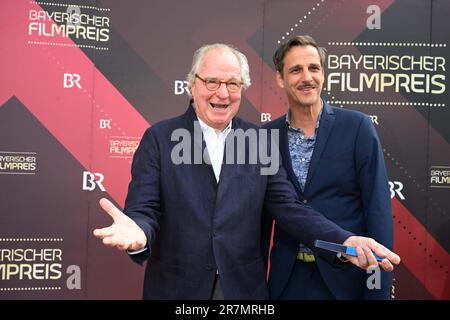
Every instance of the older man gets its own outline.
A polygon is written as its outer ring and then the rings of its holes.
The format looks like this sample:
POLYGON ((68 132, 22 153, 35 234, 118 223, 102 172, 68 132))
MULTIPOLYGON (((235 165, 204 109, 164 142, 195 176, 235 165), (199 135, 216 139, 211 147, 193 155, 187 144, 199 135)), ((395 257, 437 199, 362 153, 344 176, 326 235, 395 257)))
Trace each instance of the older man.
MULTIPOLYGON (((355 236, 332 223, 317 212, 301 204, 282 166, 269 175, 262 174, 263 161, 251 161, 253 146, 249 143, 233 145, 228 143, 239 129, 244 132, 257 131, 255 126, 235 117, 240 105, 242 90, 250 85, 249 69, 246 57, 230 45, 214 44, 201 47, 196 51, 188 78, 192 99, 185 114, 156 124, 147 130, 134 157, 132 168, 132 176, 125 205, 124 214, 103 198, 100 203, 115 221, 110 227, 94 230, 94 234, 103 240, 103 244, 128 251, 132 259, 139 263, 147 262, 143 297, 149 299, 268 299, 268 292, 260 243, 262 207, 277 218, 291 236, 311 246, 315 240, 319 239, 360 246, 365 252, 359 251, 359 257, 351 260, 363 268, 377 263, 372 254, 371 249, 385 258, 381 264, 388 270, 392 270, 394 264, 399 262, 399 257, 370 239, 355 236), (198 131, 204 139, 196 139, 198 131), (201 160, 194 158, 198 154, 202 155, 201 160)), ((323 254, 332 264, 336 254, 323 254)))

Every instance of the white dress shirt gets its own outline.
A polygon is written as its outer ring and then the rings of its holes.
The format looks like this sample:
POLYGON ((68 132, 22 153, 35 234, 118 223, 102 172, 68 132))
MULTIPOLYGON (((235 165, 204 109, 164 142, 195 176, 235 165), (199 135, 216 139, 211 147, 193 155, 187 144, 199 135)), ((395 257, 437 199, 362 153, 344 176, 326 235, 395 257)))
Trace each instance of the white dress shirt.
POLYGON ((221 169, 224 153, 225 144, 225 140, 227 136, 231 130, 232 122, 230 122, 226 128, 221 132, 209 126, 200 119, 198 119, 203 135, 211 162, 216 179, 217 182, 219 182, 221 169))
MULTIPOLYGON (((205 140, 206 146, 211 162, 216 179, 217 183, 219 182, 222 163, 223 163, 224 150, 225 146, 225 139, 231 130, 232 122, 231 120, 228 126, 222 131, 217 130, 209 126, 205 123, 199 118, 198 119, 203 135, 203 139, 205 140)), ((218 270, 216 270, 216 275, 219 275, 218 270)))

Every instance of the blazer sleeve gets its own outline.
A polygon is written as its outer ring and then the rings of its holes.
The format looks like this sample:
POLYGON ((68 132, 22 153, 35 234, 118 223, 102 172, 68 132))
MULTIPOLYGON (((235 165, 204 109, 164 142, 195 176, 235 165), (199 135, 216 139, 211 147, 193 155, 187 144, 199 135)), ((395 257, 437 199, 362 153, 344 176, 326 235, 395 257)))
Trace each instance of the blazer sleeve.
POLYGON ((159 229, 159 220, 161 215, 160 204, 160 164, 160 152, 156 137, 151 127, 144 134, 133 158, 131 174, 131 181, 128 188, 128 193, 125 202, 124 213, 134 220, 139 227, 143 230, 147 237, 147 249, 141 253, 129 255, 135 262, 142 264, 150 256, 151 250, 151 245, 156 233, 159 229))
POLYGON ((322 214, 310 207, 305 205, 299 201, 294 187, 287 177, 287 175, 283 167, 279 165, 279 169, 277 173, 268 177, 268 183, 265 198, 264 208, 265 212, 275 218, 279 226, 292 236, 296 241, 301 242, 319 254, 328 261, 332 263, 336 263, 336 254, 320 249, 314 247, 314 241, 318 239, 328 241, 339 243, 343 243, 348 238, 354 234, 345 230, 323 216, 322 214))
MULTIPOLYGON (((369 117, 364 117, 361 123, 356 141, 356 165, 364 212, 367 236, 373 238, 391 250, 393 249, 393 221, 390 194, 388 184, 388 178, 384 161, 382 148, 375 129, 369 117)), ((390 299, 392 283, 392 273, 385 272, 380 267, 381 275, 381 288, 377 290, 369 290, 365 285, 365 298, 370 299, 390 299)))

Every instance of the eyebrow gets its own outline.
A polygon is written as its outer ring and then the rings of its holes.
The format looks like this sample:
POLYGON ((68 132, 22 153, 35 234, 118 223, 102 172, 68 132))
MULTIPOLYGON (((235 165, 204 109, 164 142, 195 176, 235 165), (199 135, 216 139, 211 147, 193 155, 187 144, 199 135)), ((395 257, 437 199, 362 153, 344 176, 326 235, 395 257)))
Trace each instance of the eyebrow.
POLYGON ((289 72, 293 71, 297 69, 301 69, 301 66, 297 64, 298 65, 295 65, 289 68, 288 71, 289 72))
MULTIPOLYGON (((300 69, 303 67, 298 64, 297 64, 293 66, 288 69, 288 72, 294 71, 295 70, 300 69)), ((308 68, 312 67, 316 67, 321 68, 321 65, 319 64, 313 63, 309 65, 308 64, 308 68)))

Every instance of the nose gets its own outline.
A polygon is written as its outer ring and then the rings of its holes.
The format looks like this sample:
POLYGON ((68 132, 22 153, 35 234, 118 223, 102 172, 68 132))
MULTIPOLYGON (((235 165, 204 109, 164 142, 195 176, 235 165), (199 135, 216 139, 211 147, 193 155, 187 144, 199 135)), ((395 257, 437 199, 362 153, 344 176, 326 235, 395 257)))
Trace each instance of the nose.
POLYGON ((312 77, 310 72, 307 70, 303 72, 303 74, 302 81, 305 82, 310 82, 312 81, 312 77))
POLYGON ((216 95, 221 99, 225 99, 229 97, 229 93, 225 83, 221 83, 219 87, 216 91, 216 95))

